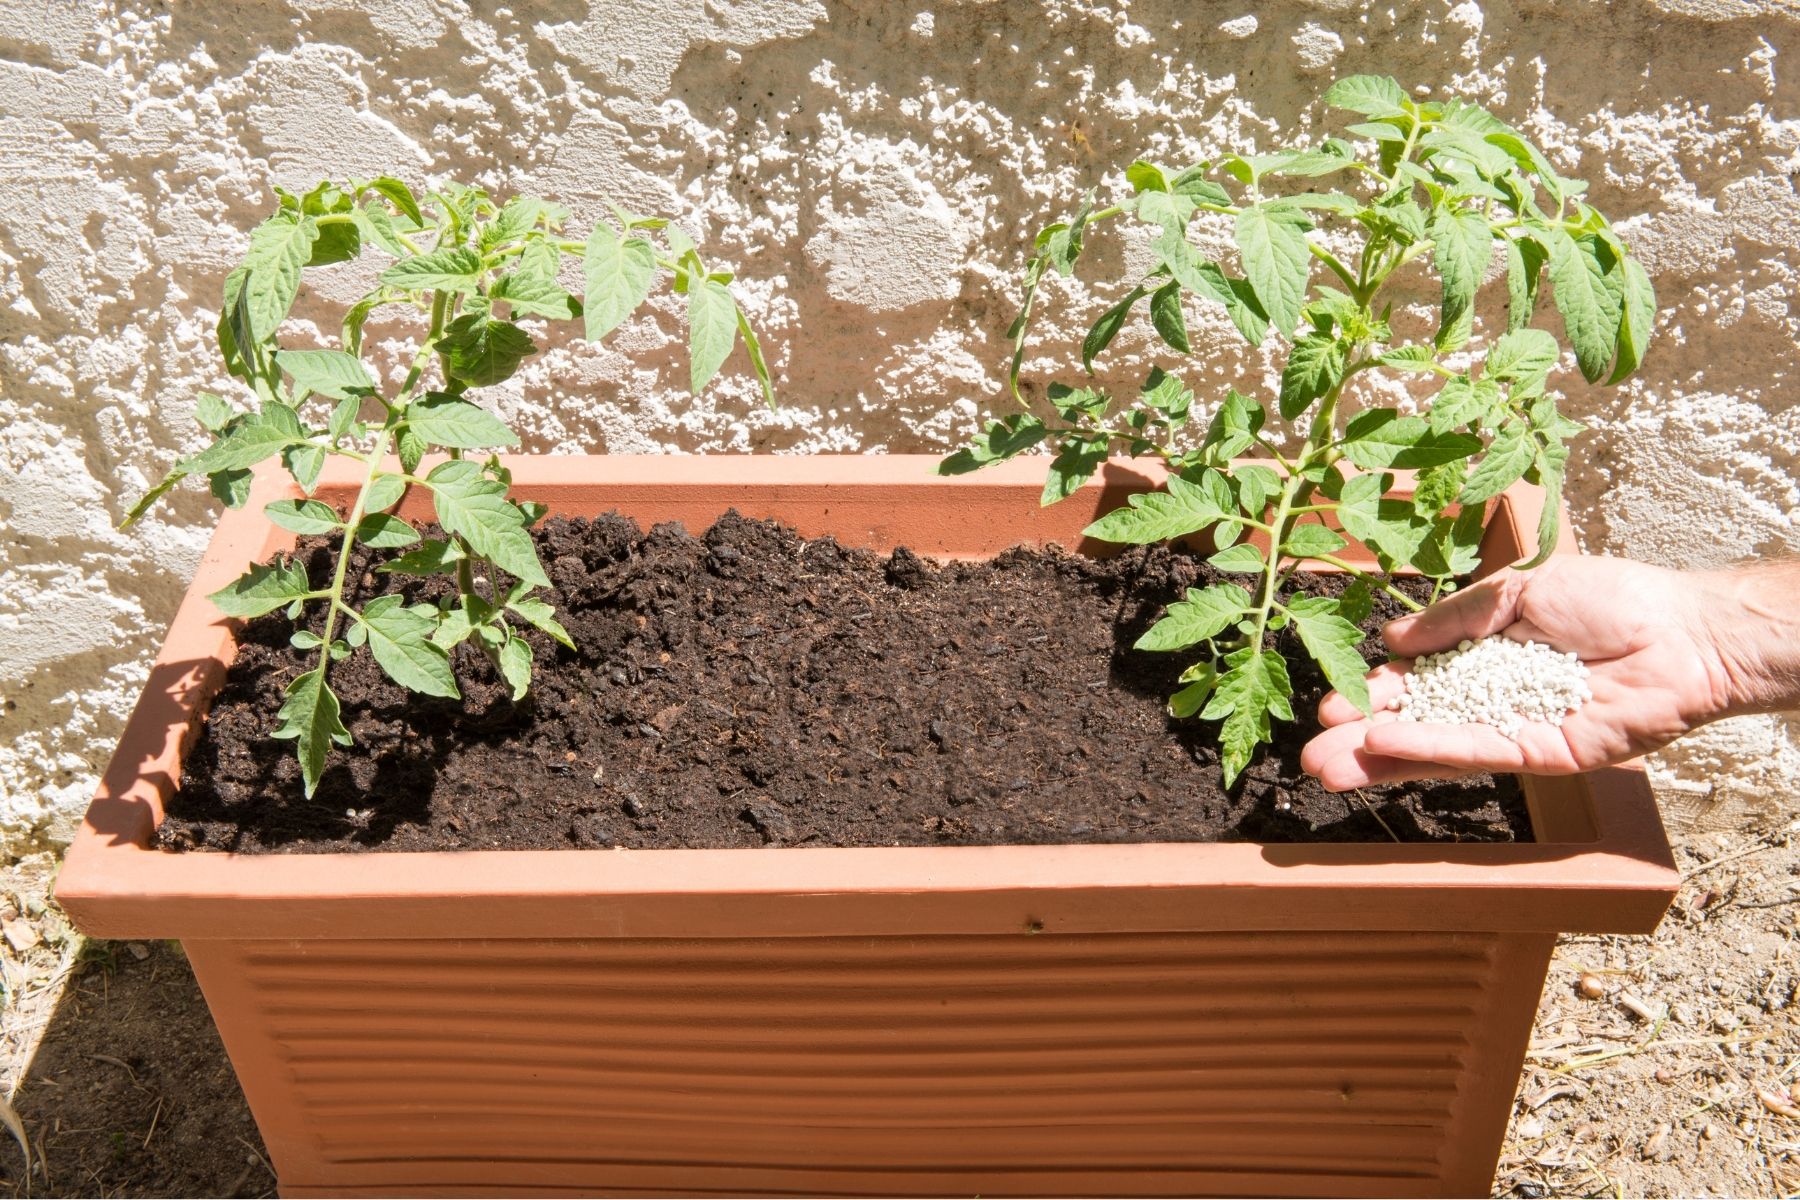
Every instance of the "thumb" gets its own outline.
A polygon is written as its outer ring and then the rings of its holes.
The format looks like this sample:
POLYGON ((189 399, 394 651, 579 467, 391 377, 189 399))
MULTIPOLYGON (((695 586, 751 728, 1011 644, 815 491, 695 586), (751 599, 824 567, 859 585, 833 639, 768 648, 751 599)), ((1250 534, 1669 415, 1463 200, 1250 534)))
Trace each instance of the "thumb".
POLYGON ((1383 636, 1390 649, 1398 656, 1415 657, 1447 649, 1466 639, 1472 640, 1502 631, 1517 619, 1519 604, 1528 574, 1517 571, 1502 571, 1420 612, 1396 619, 1384 627, 1383 636))

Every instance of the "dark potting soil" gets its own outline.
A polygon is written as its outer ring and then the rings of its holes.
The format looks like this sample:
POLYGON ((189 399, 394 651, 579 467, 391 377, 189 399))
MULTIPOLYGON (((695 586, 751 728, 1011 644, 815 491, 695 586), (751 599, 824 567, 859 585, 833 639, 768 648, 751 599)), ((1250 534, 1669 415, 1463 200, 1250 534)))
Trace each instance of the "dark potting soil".
MULTIPOLYGON (((1163 705, 1189 658, 1129 648, 1172 600, 1216 577, 1200 556, 1176 547, 1135 548, 1108 560, 1016 548, 989 562, 934 564, 903 549, 881 556, 729 513, 698 539, 672 523, 644 532, 626 518, 552 519, 536 534, 560 617, 581 650, 572 652, 529 630, 537 661, 531 693, 517 705, 481 652, 465 645, 453 653, 461 700, 418 697, 389 682, 364 652, 331 668, 355 747, 334 752, 315 796, 305 800, 291 742, 269 738, 285 685, 314 658, 289 647, 290 624, 278 615, 251 621, 160 831, 166 848, 274 852, 480 848, 945 845, 1175 841, 1510 841, 1531 837, 1523 799, 1512 778, 1388 786, 1340 796, 1326 792, 1297 765, 1326 685, 1289 630, 1279 636, 1292 668, 1297 716, 1230 793, 1221 789, 1213 722, 1172 720, 1163 705)), ((448 582, 370 574, 366 551, 349 576, 361 580, 357 602, 394 588, 414 603, 447 594, 448 582)), ((299 551, 317 587, 329 580, 331 546, 312 538, 299 551)), ((1297 575, 1295 585, 1315 594, 1334 594, 1339 577, 1297 575)), ((1399 605, 1380 595, 1370 628, 1398 614, 1399 605)))

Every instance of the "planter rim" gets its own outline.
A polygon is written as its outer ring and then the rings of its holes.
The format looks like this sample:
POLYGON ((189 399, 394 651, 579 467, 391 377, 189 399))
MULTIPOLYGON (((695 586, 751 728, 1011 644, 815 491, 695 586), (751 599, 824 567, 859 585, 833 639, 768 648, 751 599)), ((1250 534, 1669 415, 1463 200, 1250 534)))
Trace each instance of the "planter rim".
MULTIPOLYGON (((1520 844, 1341 844, 1159 843, 1046 846, 503 851, 327 854, 164 853, 151 847, 153 829, 179 776, 181 755, 230 659, 239 622, 222 619, 205 596, 294 539, 261 515, 267 501, 297 492, 283 473, 260 471, 249 504, 222 517, 62 869, 56 894, 82 930, 101 937, 535 937, 662 937, 1185 930, 1266 928, 1646 932, 1654 928, 1680 881, 1642 768, 1627 765, 1565 780, 1523 780, 1540 841, 1520 844)), ((1018 542, 1075 541, 1074 532, 1134 487, 1161 480, 1161 468, 1118 459, 1062 506, 1037 510, 1044 459, 1021 459, 965 477, 930 476, 931 456, 508 456, 518 493, 565 510, 665 513, 695 521, 733 506, 793 523, 803 533, 868 526, 869 545, 905 544, 934 557, 978 557, 1018 542)), ((1498 500, 1488 536, 1512 558, 1542 511, 1542 492, 1520 483, 1498 500)), ((329 500, 354 485, 346 464, 331 463, 314 494, 329 500)), ((416 494, 400 510, 428 516, 416 494)))

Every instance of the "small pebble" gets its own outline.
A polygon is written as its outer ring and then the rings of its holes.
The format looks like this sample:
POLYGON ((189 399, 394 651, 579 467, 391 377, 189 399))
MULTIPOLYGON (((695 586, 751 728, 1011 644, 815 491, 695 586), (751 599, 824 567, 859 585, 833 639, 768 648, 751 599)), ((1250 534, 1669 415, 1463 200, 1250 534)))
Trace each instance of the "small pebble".
POLYGON ((1577 984, 1577 990, 1582 997, 1592 1000, 1602 998, 1605 994, 1605 986, 1599 977, 1590 972, 1583 972, 1579 978, 1577 984))

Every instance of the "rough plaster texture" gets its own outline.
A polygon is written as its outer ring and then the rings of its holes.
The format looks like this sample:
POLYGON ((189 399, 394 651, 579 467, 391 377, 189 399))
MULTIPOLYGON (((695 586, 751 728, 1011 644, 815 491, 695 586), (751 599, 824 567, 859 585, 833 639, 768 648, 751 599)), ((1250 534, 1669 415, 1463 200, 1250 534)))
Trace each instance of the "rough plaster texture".
MULTIPOLYGON (((581 230, 608 199, 675 214, 743 279, 788 407, 760 412, 739 357, 724 384, 696 400, 679 389, 679 323, 669 308, 631 324, 602 349, 562 343, 499 391, 498 403, 537 451, 920 451, 947 448, 1000 400, 996 376, 1021 248, 1036 228, 1139 153, 1171 160, 1321 133, 1323 112, 1310 100, 1334 75, 1371 69, 1477 97, 1529 132, 1615 216, 1654 274, 1666 311, 1645 372, 1623 390, 1590 389, 1565 371, 1569 406, 1595 428, 1577 447, 1570 499, 1586 547, 1692 567, 1799 548, 1800 286, 1800 7, 1791 0, 1521 1, 1364 5, 1347 0, 1222 5, 1184 0, 964 3, 945 0, 551 0, 507 6, 451 0, 81 3, 70 0, 0 0, 0 694, 0 821, 8 847, 64 837, 92 787, 208 531, 209 498, 187 490, 129 538, 111 527, 133 497, 194 441, 195 390, 227 387, 210 342, 221 279, 277 183, 299 190, 325 175, 453 175, 501 190, 532 187, 568 203, 581 230)), ((1665 795, 1701 815, 1727 801, 1783 803, 1800 781, 1800 718, 1761 718, 1717 726, 1660 758, 1665 795)), ((1087 281, 1050 287, 1044 332, 1026 365, 1037 384, 1074 363, 1076 338, 1142 247, 1101 244, 1087 281)), ((1197 358, 1185 369, 1203 397, 1271 383, 1272 356, 1246 352, 1216 312, 1194 312, 1197 358)), ((349 269, 318 274, 289 332, 304 339, 368 278, 349 269)), ((1114 347, 1106 375, 1130 387, 1157 353, 1135 328, 1114 347)), ((409 333, 397 324, 373 332, 397 362, 409 333)))

